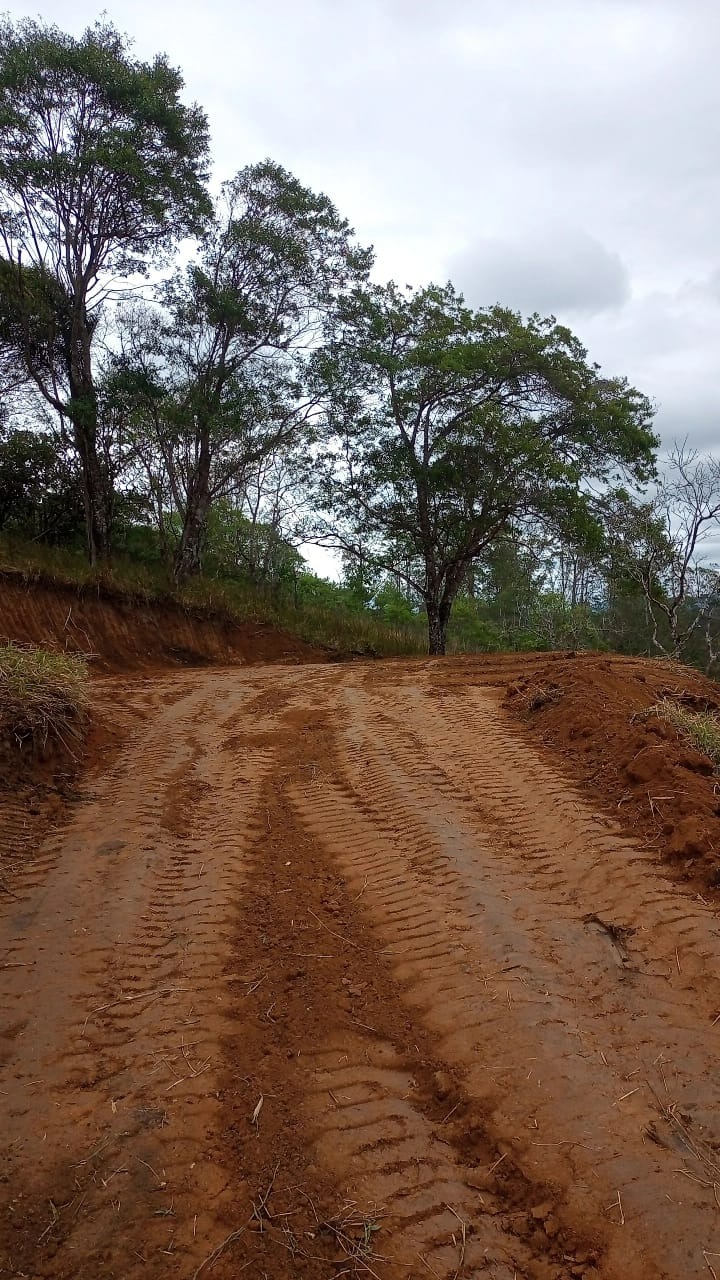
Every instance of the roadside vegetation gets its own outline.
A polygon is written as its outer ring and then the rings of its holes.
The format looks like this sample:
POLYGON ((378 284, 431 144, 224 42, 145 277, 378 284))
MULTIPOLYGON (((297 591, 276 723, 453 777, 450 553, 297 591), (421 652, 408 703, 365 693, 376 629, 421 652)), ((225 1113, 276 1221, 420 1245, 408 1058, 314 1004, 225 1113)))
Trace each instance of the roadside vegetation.
POLYGON ((202 574, 178 586, 161 558, 148 560, 118 553, 100 566, 91 566, 80 547, 47 546, 0 534, 0 571, 22 576, 25 581, 74 586, 78 591, 123 597, 139 603, 164 601, 177 603, 189 610, 198 609, 229 621, 263 623, 281 628, 309 642, 343 653, 373 656, 420 655, 426 652, 425 627, 410 611, 400 616, 383 609, 381 600, 375 609, 365 607, 353 591, 304 571, 285 584, 259 583, 236 576, 202 574))
POLYGON ((81 656, 47 652, 40 649, 6 644, 0 646, 0 740, 4 754, 42 755, 59 747, 64 755, 75 756, 80 744, 87 715, 87 665, 81 656))
POLYGON ((318 643, 377 654, 551 648, 604 648, 685 658, 712 673, 720 663, 720 577, 702 551, 719 537, 720 463, 678 447, 659 465, 651 401, 620 374, 598 368, 575 335, 552 317, 524 316, 498 304, 471 309, 452 283, 401 288, 373 280, 373 256, 326 194, 313 191, 271 159, 242 164, 213 200, 209 191, 210 140, 205 110, 184 100, 182 74, 161 55, 148 64, 135 59, 131 42, 104 19, 76 38, 38 20, 0 21, 0 534, 6 566, 103 590, 122 591, 276 623, 318 643), (312 574, 302 553, 312 544, 334 550, 342 576, 338 584, 312 574))

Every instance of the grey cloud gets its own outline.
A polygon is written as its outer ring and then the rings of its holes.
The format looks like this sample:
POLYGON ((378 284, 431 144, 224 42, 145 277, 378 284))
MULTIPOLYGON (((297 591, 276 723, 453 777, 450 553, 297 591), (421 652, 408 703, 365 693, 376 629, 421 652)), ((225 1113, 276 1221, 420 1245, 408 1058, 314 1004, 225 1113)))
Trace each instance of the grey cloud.
POLYGON ((593 237, 579 230, 555 228, 514 240, 485 239, 449 260, 449 275, 473 305, 483 305, 499 302, 527 314, 537 311, 545 314, 565 312, 590 315, 621 306, 630 296, 629 272, 618 254, 609 251, 593 237))
POLYGON ((656 429, 665 447, 670 447, 672 443, 687 440, 693 449, 717 453, 720 445, 720 393, 713 393, 712 387, 703 387, 695 390, 695 397, 678 397, 671 394, 666 398, 661 397, 657 405, 656 429))

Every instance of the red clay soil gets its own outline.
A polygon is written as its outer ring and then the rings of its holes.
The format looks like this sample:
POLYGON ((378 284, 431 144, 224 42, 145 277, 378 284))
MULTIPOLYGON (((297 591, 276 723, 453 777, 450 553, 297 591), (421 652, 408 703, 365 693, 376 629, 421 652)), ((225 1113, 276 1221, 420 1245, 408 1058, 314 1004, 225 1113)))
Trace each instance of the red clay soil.
POLYGON ((509 685, 508 706, 522 718, 536 740, 551 748, 569 774, 577 779, 622 825, 667 862, 677 877, 716 898, 720 882, 720 801, 718 779, 712 760, 689 744, 668 722, 654 715, 642 715, 661 699, 670 699, 692 710, 717 712, 720 707, 720 686, 690 668, 665 661, 579 654, 554 656, 509 685))
MULTIPOLYGON (((0 1275, 48 1280, 209 1280, 371 1277, 379 1280, 696 1280, 719 1271, 720 943, 715 909, 668 876, 655 846, 628 836, 612 790, 607 755, 635 742, 631 712, 670 688, 709 698, 711 687, 680 669, 618 659, 536 656, 198 670, 97 682, 98 724, 113 722, 121 706, 123 743, 86 779, 66 821, 49 828, 15 864, 0 895, 0 1275), (615 737, 596 735, 606 791, 581 783, 573 757, 569 720, 606 714, 612 704, 615 737), (554 680, 557 690, 521 724, 516 709, 554 680)), ((712 789, 712 779, 676 762, 674 813, 685 775, 712 789)), ((680 751, 676 743, 650 734, 643 742, 680 751)))
POLYGON ((327 661, 331 653, 268 625, 248 622, 240 624, 199 608, 185 608, 173 602, 141 603, 127 595, 60 584, 25 581, 20 573, 0 572, 0 643, 8 639, 52 649, 87 653, 95 671, 104 673, 213 664, 327 661))

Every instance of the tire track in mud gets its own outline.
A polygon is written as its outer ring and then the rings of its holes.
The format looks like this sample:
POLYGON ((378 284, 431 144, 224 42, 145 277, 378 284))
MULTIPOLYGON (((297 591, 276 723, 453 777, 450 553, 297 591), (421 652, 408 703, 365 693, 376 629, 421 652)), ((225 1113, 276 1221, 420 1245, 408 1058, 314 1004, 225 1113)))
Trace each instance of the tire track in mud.
POLYGON ((393 975, 390 961, 358 912, 358 890, 350 892, 327 857, 324 842, 299 823, 297 810, 315 809, 335 767, 336 704, 328 718, 327 701, 334 685, 327 685, 322 698, 296 698, 283 720, 285 746, 260 800, 267 821, 248 857, 247 891, 242 901, 233 970, 245 975, 237 996, 245 1004, 242 1082, 231 1071, 222 1094, 228 1127, 235 1136, 246 1182, 259 1202, 263 1187, 272 1187, 262 1233, 245 1230, 233 1246, 233 1264, 270 1277, 286 1277, 290 1251, 296 1273, 316 1278, 347 1274, 376 1275, 386 1280, 482 1273, 501 1279, 561 1277, 591 1275, 595 1250, 555 1224, 546 1187, 531 1184, 510 1166, 494 1172, 504 1159, 461 1083, 438 1054, 434 1036, 417 1021, 393 975), (247 1141, 248 1120, 261 1097, 257 1142, 247 1141))
POLYGON ((0 925, 4 986, 0 1072, 5 1182, 0 1181, 1 1268, 47 1277, 225 1280, 244 1274, 278 1280, 371 1275, 378 1279, 635 1280, 702 1276, 719 1244, 715 1165, 720 947, 714 914, 655 875, 651 857, 629 843, 513 733, 490 692, 444 690, 441 663, 388 665, 192 672, 137 689, 155 715, 91 789, 68 826, 45 845, 0 925))
MULTIPOLYGON (((522 1239, 524 1215, 513 1225, 505 1215, 519 1205, 513 1190, 499 1195, 491 1193, 493 1162, 483 1135, 470 1160, 463 1159, 444 1135, 443 1118, 433 1120, 425 1114, 427 1101, 410 1063, 390 1042, 376 1037, 370 1043, 346 1033, 331 1040, 310 1057, 314 1082, 306 1104, 307 1113, 316 1124, 315 1147, 326 1169, 335 1169, 340 1183, 352 1172, 352 1197, 365 1207, 364 1216, 382 1232, 383 1261, 397 1269, 393 1274, 452 1276, 463 1268, 479 1268, 500 1280, 537 1275, 537 1257, 522 1239)), ((550 1207, 544 1205, 535 1226, 543 1256, 553 1252, 543 1228, 543 1217, 550 1218, 550 1207)), ((447 1070, 437 1070, 436 1096, 455 1089, 447 1070)), ((468 1109, 464 1100, 445 1110, 468 1109)))
POLYGON ((244 874, 244 855, 263 778, 273 757, 261 747, 240 760, 225 748, 225 721, 232 721, 246 694, 242 684, 218 706, 218 676, 168 681, 165 706, 77 814, 67 830, 49 843, 45 880, 29 889, 8 922, 14 981, 4 988, 3 1015, 11 1037, 10 1071, 0 1079, 6 1120, 4 1139, 10 1173, 5 1211, 19 1226, 14 1259, 41 1254, 51 1275, 147 1274, 148 1260, 155 1274, 177 1274, 178 1258, 198 1257, 221 1215, 228 1192, 226 1169, 211 1158, 212 1136, 218 1125, 218 1049, 230 1009, 221 971, 234 934, 234 901, 244 874), (178 793, 192 801, 175 813, 178 793))
POLYGON ((467 1091, 487 1104, 496 1138, 509 1140, 513 1158, 532 1179, 541 1171, 557 1185, 564 1223, 603 1224, 603 1210, 622 1194, 610 1221, 623 1221, 622 1237, 608 1228, 609 1251, 603 1275, 700 1275, 707 1269, 702 1250, 718 1248, 714 1201, 717 1085, 712 1072, 716 1045, 708 1010, 716 1012, 718 947, 715 920, 653 875, 651 859, 594 819, 592 812, 506 728, 492 699, 468 713, 465 697, 442 713, 412 687, 400 694, 389 686, 373 701, 365 689, 345 691, 350 713, 344 756, 344 778, 311 807, 298 801, 304 819, 336 855, 380 926, 409 1000, 439 1039, 440 1053, 464 1073, 467 1091), (695 953, 713 987, 689 1008, 682 982, 683 964, 695 953), (666 1210, 682 1203, 683 1234, 666 1210), (674 1107, 682 1108, 684 1130, 672 1123, 674 1107), (482 784, 477 791, 467 784, 475 776, 482 784))

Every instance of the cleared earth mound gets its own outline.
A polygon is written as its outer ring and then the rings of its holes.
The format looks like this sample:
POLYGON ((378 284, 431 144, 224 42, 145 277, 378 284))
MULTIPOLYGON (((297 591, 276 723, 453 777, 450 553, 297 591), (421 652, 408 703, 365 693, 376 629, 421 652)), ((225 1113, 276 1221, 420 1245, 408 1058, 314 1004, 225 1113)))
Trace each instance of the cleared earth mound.
POLYGON ((677 875, 704 890, 720 889, 720 803, 717 764, 711 755, 720 695, 719 685, 686 666, 666 661, 580 654, 553 655, 509 683, 507 705, 522 718, 532 733, 561 757, 565 771, 575 775, 607 810, 673 866, 677 875), (698 749, 698 734, 705 749, 698 749))

